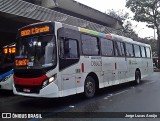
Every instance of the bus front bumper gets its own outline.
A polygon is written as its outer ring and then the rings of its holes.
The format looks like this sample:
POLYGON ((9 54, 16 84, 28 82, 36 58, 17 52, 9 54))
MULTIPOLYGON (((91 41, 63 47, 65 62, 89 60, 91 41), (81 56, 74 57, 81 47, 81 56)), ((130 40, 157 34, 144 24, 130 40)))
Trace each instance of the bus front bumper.
POLYGON ((31 97, 39 97, 50 98, 54 98, 59 97, 59 95, 58 86, 54 83, 52 83, 50 84, 45 87, 41 89, 40 89, 39 93, 33 93, 19 92, 17 91, 14 84, 13 85, 13 93, 16 95, 26 96, 31 97))

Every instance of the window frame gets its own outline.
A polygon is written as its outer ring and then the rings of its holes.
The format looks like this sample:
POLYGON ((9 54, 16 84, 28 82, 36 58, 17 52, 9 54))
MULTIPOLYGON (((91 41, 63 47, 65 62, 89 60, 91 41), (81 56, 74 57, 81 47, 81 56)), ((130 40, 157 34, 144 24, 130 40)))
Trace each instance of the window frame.
POLYGON ((146 47, 145 46, 146 54, 146 58, 151 58, 151 51, 150 47, 146 47), (150 57, 147 57, 147 48, 149 49, 150 53, 150 57))
POLYGON ((135 58, 135 56, 134 47, 132 43, 130 43, 124 42, 125 46, 125 52, 126 58, 135 58), (128 44, 132 45, 132 48, 133 56, 128 56, 127 53, 126 44, 128 44))
MULTIPOLYGON (((71 59, 79 59, 80 57, 79 45, 79 41, 76 39, 65 37, 61 37, 60 42, 60 53, 59 57, 62 59, 68 59, 66 60, 71 59), (61 42, 64 41, 62 42, 66 41, 66 39, 71 40, 75 40, 77 44, 77 55, 79 55, 75 58, 71 58, 67 57, 69 58, 64 58, 64 56, 62 57, 61 53, 62 55, 61 50, 61 42)), ((65 43, 63 43, 63 44, 64 44, 65 43)), ((63 47, 63 49, 64 49, 64 48, 63 47)))
POLYGON ((115 57, 115 50, 114 47, 115 49, 114 44, 114 40, 109 39, 101 37, 100 36, 100 48, 101 56, 108 57, 115 57), (111 41, 113 45, 113 55, 108 56, 110 55, 104 55, 102 52, 102 45, 101 41, 103 41, 101 39, 105 39, 111 41))
POLYGON ((140 46, 141 54, 141 58, 147 58, 146 51, 146 47, 145 46, 140 46), (146 57, 142 57, 142 47, 144 48, 145 56, 146 57))
POLYGON ((134 57, 137 58, 142 58, 141 52, 141 48, 140 47, 142 46, 135 44, 133 44, 134 52, 135 57, 134 55, 134 57), (135 46, 138 46, 140 54, 140 57, 136 57, 136 55, 135 50, 135 46))
POLYGON ((81 54, 84 56, 101 56, 102 55, 101 52, 101 48, 100 37, 99 36, 95 36, 90 34, 85 33, 81 33, 80 35, 81 43, 81 54), (82 35, 87 35, 88 36, 95 37, 97 39, 98 49, 99 50, 97 55, 89 54, 85 54, 83 51, 83 41, 82 43, 83 39, 82 41, 82 35))
MULTIPOLYGON (((126 53, 125 44, 123 41, 116 41, 118 40, 114 41, 114 45, 115 57, 126 57, 126 53), (123 46, 124 52, 124 56, 120 56, 116 55, 116 50, 115 45, 117 42, 121 43, 123 46)), ((118 44, 117 45, 118 47, 118 44)))

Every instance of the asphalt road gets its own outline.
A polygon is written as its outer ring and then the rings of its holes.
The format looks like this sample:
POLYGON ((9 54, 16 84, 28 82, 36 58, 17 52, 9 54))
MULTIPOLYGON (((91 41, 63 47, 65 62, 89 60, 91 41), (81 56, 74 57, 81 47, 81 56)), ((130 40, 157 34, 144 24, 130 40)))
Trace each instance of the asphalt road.
MULTIPOLYGON (((97 112, 101 112, 99 114, 103 112, 108 112, 103 114, 106 115, 110 113, 109 112, 113 112, 113 117, 114 117, 114 114, 117 115, 120 113, 114 113, 115 112, 129 112, 129 114, 133 114, 131 113, 136 111, 137 115, 141 112, 160 112, 160 72, 156 72, 146 78, 143 79, 141 84, 139 85, 133 85, 129 83, 124 84, 107 88, 103 89, 100 90, 94 98, 90 99, 85 99, 81 94, 79 95, 71 96, 63 98, 55 99, 33 98, 19 96, 15 96, 9 91, 0 91, 0 112, 10 112, 27 113, 25 112, 32 113, 30 112, 37 113, 43 113, 44 111, 44 115, 46 119, 40 119, 43 121, 52 121, 53 119, 50 117, 54 117, 57 113, 55 112, 64 112, 68 114, 72 117, 76 116, 76 115, 81 117, 83 112, 88 112, 88 113, 93 112, 92 115, 96 117, 97 112), (76 113, 77 112, 82 112, 82 113, 76 113)), ((160 121, 160 118, 155 119, 149 118, 139 118, 133 119, 127 118, 110 118, 110 119, 102 117, 104 118, 80 118, 78 119, 74 118, 70 118, 64 119, 63 117, 63 120, 73 120, 84 121, 84 119, 90 121, 97 120, 122 121, 130 121, 128 120, 137 121, 160 121)), ((61 121, 62 119, 62 118, 54 118, 55 121, 56 120, 61 121)), ((31 121, 33 120, 25 119, 23 120, 27 120, 31 121)))

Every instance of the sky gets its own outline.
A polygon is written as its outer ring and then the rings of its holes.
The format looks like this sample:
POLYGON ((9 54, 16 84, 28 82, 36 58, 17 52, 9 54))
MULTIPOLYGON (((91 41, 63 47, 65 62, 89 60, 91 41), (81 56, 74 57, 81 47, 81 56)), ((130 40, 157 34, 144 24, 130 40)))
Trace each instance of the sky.
MULTIPOLYGON (((102 12, 105 12, 110 9, 114 9, 116 11, 120 10, 121 9, 122 9, 130 14, 130 16, 133 16, 134 15, 129 9, 125 7, 126 1, 127 0, 74 0, 76 1, 91 7, 98 10, 102 12)), ((146 23, 139 22, 133 21, 132 20, 133 27, 136 32, 137 33, 139 37, 146 38, 144 37, 153 38, 154 36, 154 30, 150 28, 146 27, 146 23)))

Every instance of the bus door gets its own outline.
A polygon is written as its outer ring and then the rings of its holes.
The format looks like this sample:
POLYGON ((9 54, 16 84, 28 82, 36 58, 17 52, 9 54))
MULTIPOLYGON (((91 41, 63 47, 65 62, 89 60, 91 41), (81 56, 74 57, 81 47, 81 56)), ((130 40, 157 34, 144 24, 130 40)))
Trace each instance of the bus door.
POLYGON ((66 96, 72 94, 76 94, 77 92, 78 85, 81 85, 79 84, 83 82, 79 81, 81 80, 81 66, 79 62, 78 64, 80 56, 79 51, 79 45, 80 35, 78 31, 75 31, 70 29, 64 28, 62 28, 58 30, 59 46, 60 44, 59 49, 60 47, 59 52, 59 70, 61 74, 62 86, 63 94, 61 95, 66 96))
POLYGON ((127 75, 127 79, 128 77, 127 81, 130 81, 135 79, 135 72, 136 66, 135 66, 137 62, 136 61, 136 57, 135 59, 133 44, 126 43, 126 45, 125 43, 126 47, 125 45, 126 49, 127 63, 127 69, 128 67, 127 72, 128 70, 127 75))
POLYGON ((116 84, 121 83, 123 83, 127 81, 126 79, 127 75, 127 59, 125 55, 125 46, 123 42, 117 41, 115 43, 115 52, 116 60, 115 65, 116 63, 115 67, 116 66, 117 77, 118 79, 117 80, 119 81, 115 82, 116 84))
POLYGON ((113 85, 114 81, 115 79, 116 81, 116 69, 115 64, 114 49, 114 45, 112 40, 108 40, 108 39, 101 38, 101 43, 102 59, 102 63, 103 79, 104 85, 105 87, 113 85))
POLYGON ((149 74, 153 72, 153 61, 151 57, 151 48, 147 47, 146 48, 146 52, 147 60, 146 58, 147 64, 147 74, 149 74))
POLYGON ((141 66, 143 65, 141 55, 140 46, 135 44, 134 47, 135 58, 136 62, 131 64, 135 65, 134 66, 135 72, 137 68, 141 70, 139 71, 143 71, 140 69, 144 68, 141 66))
POLYGON ((139 47, 141 48, 141 52, 142 60, 142 64, 141 75, 146 75, 147 73, 147 63, 146 54, 146 50, 144 46, 139 47))

